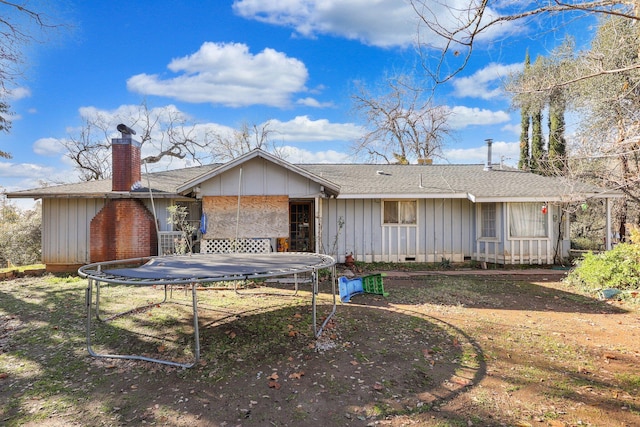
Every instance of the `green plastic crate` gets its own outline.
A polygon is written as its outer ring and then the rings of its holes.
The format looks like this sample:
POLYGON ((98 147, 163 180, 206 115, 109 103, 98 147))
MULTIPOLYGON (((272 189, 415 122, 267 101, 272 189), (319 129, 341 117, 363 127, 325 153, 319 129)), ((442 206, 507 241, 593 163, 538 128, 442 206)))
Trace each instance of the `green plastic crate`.
POLYGON ((386 275, 382 273, 380 274, 375 274, 362 277, 363 289, 365 293, 378 294, 386 297, 390 294, 384 291, 383 278, 386 275))

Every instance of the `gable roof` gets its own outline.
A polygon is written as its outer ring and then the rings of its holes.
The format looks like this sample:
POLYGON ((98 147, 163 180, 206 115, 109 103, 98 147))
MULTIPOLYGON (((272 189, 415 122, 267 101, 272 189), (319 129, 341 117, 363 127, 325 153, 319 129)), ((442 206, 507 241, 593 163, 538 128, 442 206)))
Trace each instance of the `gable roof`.
POLYGON ((323 186, 327 195, 339 198, 462 198, 477 202, 509 201, 513 202, 554 201, 580 201, 588 198, 621 197, 623 193, 559 177, 547 177, 510 168, 486 170, 483 165, 408 165, 354 164, 293 164, 257 149, 226 163, 157 172, 142 175, 142 187, 130 192, 111 192, 111 179, 47 187, 13 192, 6 195, 12 198, 150 198, 149 185, 154 198, 184 198, 203 182, 255 158, 262 158, 318 183, 323 186))
POLYGON ((340 186, 333 182, 324 178, 320 175, 315 174, 304 167, 304 165, 295 165, 259 149, 255 149, 227 163, 223 164, 212 170, 205 172, 199 176, 184 183, 176 189, 180 192, 186 191, 214 177, 241 165, 250 160, 256 158, 261 158, 271 162, 324 186, 327 194, 337 195, 340 191, 340 186))

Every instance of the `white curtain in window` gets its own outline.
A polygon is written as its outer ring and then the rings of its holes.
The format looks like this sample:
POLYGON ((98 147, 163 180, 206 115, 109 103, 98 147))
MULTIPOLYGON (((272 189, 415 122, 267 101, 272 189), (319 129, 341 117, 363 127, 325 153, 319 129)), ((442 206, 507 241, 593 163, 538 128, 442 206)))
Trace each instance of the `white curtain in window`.
POLYGON ((541 205, 536 203, 513 203, 509 205, 510 217, 510 237, 547 237, 547 215, 542 213, 541 205))
POLYGON ((401 219, 400 224, 416 224, 417 208, 415 200, 408 202, 402 202, 399 204, 400 210, 400 217, 401 219))

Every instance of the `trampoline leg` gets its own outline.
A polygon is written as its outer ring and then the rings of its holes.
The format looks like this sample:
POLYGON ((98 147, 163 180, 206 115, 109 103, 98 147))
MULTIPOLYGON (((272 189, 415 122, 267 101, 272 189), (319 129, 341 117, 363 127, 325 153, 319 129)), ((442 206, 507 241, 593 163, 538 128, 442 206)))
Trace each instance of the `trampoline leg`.
POLYGON ((317 272, 314 271, 313 275, 312 296, 313 327, 315 338, 319 338, 328 322, 329 322, 335 313, 337 309, 336 290, 336 270, 335 265, 331 267, 332 296, 333 300, 332 309, 323 322, 319 329, 317 326, 316 320, 317 316, 317 310, 316 295, 318 292, 318 277, 317 272))
POLYGON ((192 283, 192 297, 193 311, 194 333, 194 347, 195 361, 191 366, 195 365, 199 361, 200 357, 200 351, 199 328, 198 314, 197 303, 197 283, 192 283))
POLYGON ((92 356, 96 356, 92 349, 91 342, 91 321, 92 313, 91 315, 92 296, 93 280, 89 279, 85 294, 86 302, 87 315, 86 330, 86 341, 88 353, 92 356))
POLYGON ((100 316, 99 310, 100 292, 100 282, 98 281, 95 282, 96 288, 96 319, 103 321, 103 320, 100 316))
MULTIPOLYGON (((87 350, 91 357, 103 358, 138 360, 157 363, 184 368, 191 368, 199 361, 200 355, 200 350, 199 333, 197 311, 197 295, 196 297, 197 286, 194 282, 192 285, 192 297, 194 318, 195 358, 194 362, 189 364, 180 363, 167 360, 151 358, 143 356, 133 355, 107 354, 103 354, 97 353, 93 350, 91 340, 91 323, 93 299, 92 290, 93 292, 93 280, 88 278, 88 285, 85 291, 85 301, 87 309, 86 337, 87 350)), ((100 320, 98 313, 99 301, 99 281, 96 281, 96 317, 100 320)), ((165 299, 166 301, 167 288, 165 285, 165 299)))

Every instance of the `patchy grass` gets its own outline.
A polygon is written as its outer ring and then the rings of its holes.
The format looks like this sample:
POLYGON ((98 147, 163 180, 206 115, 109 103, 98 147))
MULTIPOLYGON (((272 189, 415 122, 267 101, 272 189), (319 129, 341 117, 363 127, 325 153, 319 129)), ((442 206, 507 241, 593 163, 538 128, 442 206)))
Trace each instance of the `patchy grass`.
POLYGON ((47 267, 43 264, 34 264, 30 265, 18 266, 13 266, 0 268, 0 273, 13 272, 23 272, 26 270, 39 270, 44 269, 47 267))
MULTIPOLYGON (((618 301, 599 301, 569 289, 560 281, 542 282, 535 276, 444 275, 430 270, 408 276, 384 278, 389 297, 368 294, 355 296, 350 304, 341 305, 320 340, 313 337, 309 289, 302 287, 295 297, 289 287, 263 283, 235 292, 231 283, 198 291, 202 362, 188 370, 140 361, 93 358, 86 351, 85 281, 72 276, 16 279, 0 283, 0 425, 151 425, 336 426, 387 425, 456 426, 541 425, 564 426, 640 425, 640 324, 634 307, 618 301)), ((106 322, 94 322, 91 334, 97 352, 138 354, 186 362, 193 360, 193 331, 189 290, 174 288, 165 304, 163 288, 106 286, 101 289, 101 316, 105 319, 125 310, 135 309, 127 316, 116 316, 106 322)), ((329 311, 331 299, 325 281, 318 296, 320 317, 329 311)))

